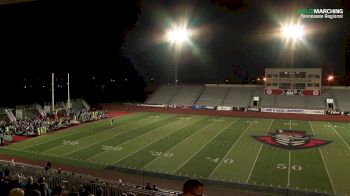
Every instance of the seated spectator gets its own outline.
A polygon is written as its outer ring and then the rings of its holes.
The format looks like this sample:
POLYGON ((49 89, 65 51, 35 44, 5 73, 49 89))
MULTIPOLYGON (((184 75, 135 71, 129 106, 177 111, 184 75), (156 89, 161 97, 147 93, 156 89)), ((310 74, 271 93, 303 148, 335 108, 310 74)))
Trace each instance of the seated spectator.
POLYGON ((33 190, 38 189, 38 186, 35 182, 34 184, 33 177, 29 176, 27 179, 27 183, 25 184, 23 188, 25 191, 25 195, 29 195, 27 193, 31 192, 33 190))
POLYGON ((158 188, 157 190, 156 185, 153 185, 152 190, 157 191, 158 191, 158 188))
POLYGON ((12 190, 11 188, 11 192, 10 190, 9 196, 24 196, 24 191, 20 188, 13 188, 12 190))
POLYGON ((51 191, 48 186, 46 182, 45 183, 45 179, 44 177, 40 177, 38 180, 38 187, 39 185, 38 189, 41 193, 41 196, 49 196, 51 195, 51 191))
POLYGON ((12 190, 14 188, 23 188, 24 186, 22 182, 21 183, 21 179, 24 177, 22 177, 18 174, 14 174, 12 177, 12 179, 9 183, 9 189, 12 190))
POLYGON ((147 183, 147 185, 145 187, 146 190, 152 190, 152 186, 151 188, 150 183, 147 183))
POLYGON ((57 186, 53 189, 52 194, 54 196, 62 196, 64 191, 64 187, 62 186, 57 186))
POLYGON ((39 190, 35 189, 28 192, 28 190, 27 192, 26 190, 25 195, 32 196, 41 196, 41 192, 39 190))
POLYGON ((185 182, 183 186, 183 196, 199 196, 203 195, 204 189, 204 185, 199 181, 194 179, 190 179, 185 182))

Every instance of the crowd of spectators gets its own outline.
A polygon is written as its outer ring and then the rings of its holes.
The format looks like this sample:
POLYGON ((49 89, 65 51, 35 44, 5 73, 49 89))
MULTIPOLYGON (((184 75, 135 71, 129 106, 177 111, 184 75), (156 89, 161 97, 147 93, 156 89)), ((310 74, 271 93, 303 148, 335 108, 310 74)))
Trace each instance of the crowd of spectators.
POLYGON ((83 123, 96 120, 102 119, 108 117, 108 113, 103 110, 76 110, 70 109, 72 110, 66 110, 65 114, 61 116, 57 116, 57 115, 43 119, 38 117, 33 119, 26 118, 22 120, 18 120, 12 123, 5 123, 4 121, 0 121, 0 134, 17 135, 41 135, 54 130, 71 126, 77 123, 83 123))
MULTIPOLYGON (((145 187, 127 184, 122 183, 121 178, 118 182, 113 181, 97 179, 90 176, 86 176, 50 168, 52 163, 48 162, 43 168, 18 163, 12 160, 12 162, 0 163, 0 167, 2 166, 2 170, 0 169, 0 196, 54 196, 58 195, 79 196, 90 196, 115 195, 130 196, 153 195, 154 191, 158 192, 156 195, 179 195, 179 192, 159 192, 160 190, 154 185, 152 187, 149 182, 145 187), (148 191, 148 195, 141 191, 148 191)), ((162 191, 166 191, 163 188, 162 191)))

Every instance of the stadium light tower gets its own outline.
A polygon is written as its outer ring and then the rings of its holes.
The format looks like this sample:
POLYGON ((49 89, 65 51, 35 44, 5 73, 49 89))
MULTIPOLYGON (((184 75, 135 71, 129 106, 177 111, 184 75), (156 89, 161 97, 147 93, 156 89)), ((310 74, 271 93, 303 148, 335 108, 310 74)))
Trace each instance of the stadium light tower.
MULTIPOLYGON (((171 46, 174 46, 176 50, 175 53, 176 54, 177 52, 181 52, 182 46, 184 43, 189 42, 190 34, 189 29, 188 31, 186 27, 179 27, 172 29, 167 32, 167 39, 171 46)), ((177 67, 178 65, 177 60, 176 58, 174 63, 175 65, 175 86, 177 85, 178 81, 177 67)))
POLYGON ((291 48, 292 52, 292 56, 291 60, 292 60, 291 64, 292 70, 294 66, 294 53, 295 45, 296 41, 301 40, 304 34, 304 30, 302 25, 296 24, 290 24, 288 25, 283 25, 282 28, 282 32, 283 38, 287 39, 287 41, 292 41, 292 45, 291 48))
MULTIPOLYGON (((302 25, 298 24, 289 24, 287 25, 283 25, 282 28, 282 35, 285 40, 286 38, 287 43, 290 42, 291 42, 291 56, 292 80, 294 77, 294 73, 293 68, 294 70, 294 55, 295 45, 297 41, 302 40, 304 34, 304 30, 302 25)), ((292 81, 292 87, 294 90, 294 81, 292 81)))

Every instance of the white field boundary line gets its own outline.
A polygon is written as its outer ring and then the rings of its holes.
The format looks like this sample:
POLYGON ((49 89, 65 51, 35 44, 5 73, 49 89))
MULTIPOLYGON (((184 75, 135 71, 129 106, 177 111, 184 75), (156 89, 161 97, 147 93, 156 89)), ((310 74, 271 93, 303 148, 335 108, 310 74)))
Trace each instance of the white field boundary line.
POLYGON ((230 148, 221 160, 210 174, 208 178, 211 178, 212 176, 216 171, 219 167, 220 166, 221 166, 223 162, 230 153, 234 147, 235 147, 238 142, 246 132, 250 128, 252 124, 254 124, 255 120, 252 120, 252 121, 242 132, 237 139, 232 145, 230 148))
MULTIPOLYGON (((262 151, 263 144, 261 144, 260 147, 258 154, 256 157, 256 158, 252 167, 251 168, 249 175, 246 181, 247 185, 248 184, 251 177, 253 171, 255 167, 257 161, 260 155, 261 149, 262 151)), ((269 132, 273 123, 274 119, 272 119, 268 128, 267 134, 269 132)))
POLYGON ((333 129, 338 136, 344 143, 347 147, 349 150, 350 148, 350 147, 346 141, 344 139, 337 131, 330 122, 328 122, 329 126, 333 129))
POLYGON ((151 121, 150 123, 142 124, 139 126, 133 128, 124 132, 116 133, 118 134, 113 134, 109 137, 106 137, 106 138, 90 144, 85 146, 82 147, 84 148, 78 148, 75 150, 74 150, 62 155, 62 156, 66 156, 82 150, 92 146, 105 141, 118 136, 122 134, 130 132, 143 126, 146 126, 153 123, 158 122, 156 121, 151 121))
POLYGON ((194 153, 193 153, 189 159, 188 159, 177 168, 174 172, 175 173, 179 170, 187 163, 197 154, 205 147, 220 134, 225 130, 232 125, 237 122, 238 119, 232 122, 228 125, 225 127, 220 131, 211 139, 204 145, 194 153))
POLYGON ((291 158, 291 150, 288 150, 289 154, 288 152, 289 156, 288 169, 288 177, 287 186, 290 186, 290 172, 291 158))
MULTIPOLYGON (((73 132, 69 134, 63 135, 57 138, 52 137, 52 140, 45 140, 44 142, 36 143, 33 145, 27 146, 24 148, 19 148, 24 150, 35 146, 36 146, 47 143, 52 142, 52 141, 68 137, 82 132, 87 131, 82 129, 83 130, 80 130, 76 132, 73 131, 73 132)), ((113 128, 106 129, 103 131, 101 132, 104 132, 115 128, 117 127, 111 127, 113 128)), ((122 121, 133 119, 131 118, 127 118, 129 119, 125 119, 122 121)), ((120 126, 122 126, 129 125, 127 124, 123 125, 120 126)), ((39 135, 38 138, 39 139, 41 139, 39 135)), ((48 135, 43 135, 46 136, 48 135)), ((140 120, 142 120, 141 118, 140 120)), ((96 122, 98 122, 97 120, 96 122)))
MULTIPOLYGON (((42 156, 47 156, 59 158, 64 159, 71 160, 72 162, 72 160, 84 162, 88 164, 90 163, 82 159, 71 157, 63 157, 59 155, 52 154, 46 153, 39 153, 34 151, 28 150, 21 150, 13 149, 13 151, 27 153, 32 154, 36 154, 42 156)), ((101 162, 96 162, 98 161, 92 163, 96 163, 102 165, 108 165, 107 163, 101 162)))
MULTIPOLYGON (((190 126, 195 123, 203 119, 202 117, 201 119, 199 119, 193 122, 182 127, 180 126, 171 132, 166 135, 162 136, 161 138, 157 139, 154 141, 146 145, 140 149, 124 157, 118 157, 120 158, 111 164, 114 165, 118 162, 131 156, 144 149, 158 141, 170 135, 175 132, 188 126, 190 126)), ((185 121, 186 123, 187 119, 186 121, 184 120, 178 120, 180 121, 185 121)))
MULTIPOLYGON (((126 126, 130 126, 130 124, 130 123, 122 125, 113 127, 102 131, 98 133, 86 136, 79 139, 77 140, 79 141, 83 141, 88 138, 96 136, 98 134, 104 135, 108 132, 107 131, 113 130, 111 131, 118 130, 118 132, 120 128, 124 128, 126 126)), ((59 145, 54 147, 43 151, 41 152, 46 152, 66 145, 62 144, 61 144, 59 145)), ((114 134, 112 134, 112 137, 122 134, 122 133, 126 133, 131 131, 135 129, 134 127, 133 129, 125 131, 120 133, 114 134)), ((158 121, 151 121, 150 123, 142 124, 141 122, 141 125, 136 127, 137 128, 147 125, 157 122, 158 121)), ((148 119, 141 119, 131 123, 134 124, 140 123, 140 121, 145 121, 148 119)), ((111 137, 107 137, 110 138, 112 138, 111 137)), ((167 119, 166 117, 165 119, 167 119)))
MULTIPOLYGON (((326 172, 330 181, 334 194, 336 195, 336 192, 331 178, 327 167, 326 162, 323 156, 323 154, 320 147, 318 147, 319 151, 320 151, 321 157, 323 161, 324 167, 325 165, 326 172)), ((311 121, 308 121, 312 131, 315 136, 316 136, 316 133, 315 133, 313 128, 310 122, 311 121)))
MULTIPOLYGON (((180 120, 176 120, 176 121, 165 124, 158 127, 154 129, 148 131, 132 139, 126 141, 119 144, 118 145, 118 146, 126 144, 133 141, 134 140, 141 138, 145 135, 155 131, 164 127, 170 125, 179 121, 182 121, 180 120)), ((98 153, 96 154, 91 157, 90 157, 87 159, 86 160, 90 161, 91 159, 96 157, 104 153, 110 152, 108 151, 102 151, 104 152, 98 153)), ((174 115, 173 117, 175 117, 174 115)), ((111 139, 110 137, 109 139, 111 139)))
MULTIPOLYGON (((196 131, 196 132, 193 133, 181 142, 177 144, 162 154, 170 153, 169 152, 171 151, 187 141, 193 138, 191 137, 196 134, 201 132, 201 131, 214 123, 217 123, 213 121, 210 122, 210 123, 196 131)), ((159 156, 157 157, 142 167, 144 168, 149 165, 156 161, 157 160, 161 158, 161 156, 159 156)), ((232 122, 236 122, 239 118, 238 118, 232 122)))
MULTIPOLYGON (((290 177, 291 167, 290 169, 291 165, 291 150, 288 150, 288 173, 287 186, 290 186, 290 177)), ((290 120, 290 130, 292 130, 292 120, 290 120)))

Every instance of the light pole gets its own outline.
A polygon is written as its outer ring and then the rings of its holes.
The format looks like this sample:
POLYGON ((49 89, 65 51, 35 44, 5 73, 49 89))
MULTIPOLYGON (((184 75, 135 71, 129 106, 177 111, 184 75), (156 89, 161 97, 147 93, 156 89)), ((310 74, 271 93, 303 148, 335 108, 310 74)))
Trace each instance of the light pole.
POLYGON ((282 33, 284 40, 285 38, 287 42, 291 41, 291 59, 292 77, 292 86, 294 90, 294 80, 293 82, 294 74, 294 70, 293 72, 294 66, 294 55, 295 45, 298 40, 302 39, 302 38, 304 34, 303 26, 299 24, 291 24, 287 25, 283 25, 282 28, 282 33))
POLYGON ((178 63, 179 57, 177 56, 175 56, 179 54, 181 57, 181 52, 182 46, 184 43, 189 41, 190 34, 188 30, 184 27, 179 27, 181 28, 176 28, 172 29, 167 32, 167 39, 169 42, 171 46, 175 48, 174 58, 175 58, 174 66, 175 66, 175 79, 174 83, 176 87, 177 86, 178 80, 178 63))

